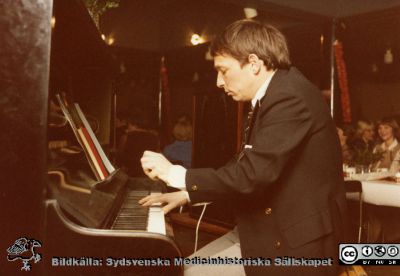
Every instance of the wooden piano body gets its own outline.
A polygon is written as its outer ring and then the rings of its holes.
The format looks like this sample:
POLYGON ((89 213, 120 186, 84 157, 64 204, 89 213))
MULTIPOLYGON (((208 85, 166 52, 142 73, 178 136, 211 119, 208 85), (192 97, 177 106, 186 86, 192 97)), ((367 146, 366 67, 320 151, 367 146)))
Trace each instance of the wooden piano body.
POLYGON ((117 229, 112 225, 115 220, 128 189, 146 189, 156 185, 145 178, 129 178, 122 171, 118 171, 102 183, 98 183, 90 189, 72 186, 69 180, 61 179, 59 174, 51 174, 48 182, 49 188, 55 199, 46 199, 45 204, 45 236, 43 242, 44 246, 44 270, 47 275, 69 275, 77 273, 84 275, 130 275, 180 275, 183 267, 175 266, 174 259, 181 256, 180 251, 173 239, 173 234, 171 226, 163 221, 157 224, 156 228, 165 227, 166 234, 152 231, 129 229, 125 230, 117 229), (82 266, 69 266, 62 262, 73 262, 73 259, 83 262, 82 266), (99 265, 91 265, 96 260, 102 264, 99 265), (137 266, 132 264, 138 262, 137 266), (144 265, 139 265, 141 261, 144 265))
POLYGON ((179 250, 169 236, 153 233, 86 228, 73 223, 64 214, 56 200, 50 200, 46 202, 46 236, 43 242, 46 248, 43 255, 51 257, 53 259, 44 260, 44 275, 181 275, 181 268, 174 265, 174 258, 181 256, 179 250), (84 259, 85 266, 56 266, 57 261, 61 263, 59 257, 69 261, 73 257, 80 260, 84 259), (129 265, 129 260, 144 261, 150 261, 149 265, 129 265), (93 260, 101 260, 102 265, 98 266, 92 266, 90 265, 93 260), (118 268, 114 266, 116 261, 119 262, 118 268))

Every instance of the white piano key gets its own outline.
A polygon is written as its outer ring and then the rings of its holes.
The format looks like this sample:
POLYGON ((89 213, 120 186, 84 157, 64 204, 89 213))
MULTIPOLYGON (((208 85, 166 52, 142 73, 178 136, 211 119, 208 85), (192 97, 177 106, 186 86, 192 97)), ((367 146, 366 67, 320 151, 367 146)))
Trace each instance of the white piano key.
MULTIPOLYGON (((159 204, 153 204, 149 209, 149 213, 147 229, 148 232, 158 233, 161 234, 166 235, 166 229, 164 213, 162 209, 161 204, 157 203, 159 204)), ((151 194, 153 195, 162 194, 160 193, 156 193, 152 192, 151 194)))

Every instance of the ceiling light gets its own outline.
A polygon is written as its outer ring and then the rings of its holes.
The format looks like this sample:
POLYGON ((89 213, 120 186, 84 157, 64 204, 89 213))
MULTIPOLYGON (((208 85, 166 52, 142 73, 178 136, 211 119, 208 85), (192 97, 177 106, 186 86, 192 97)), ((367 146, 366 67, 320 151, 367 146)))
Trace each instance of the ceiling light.
POLYGON ((192 45, 197 45, 203 43, 203 40, 201 36, 197 34, 193 34, 191 38, 191 41, 192 45))
POLYGON ((258 14, 256 9, 255 8, 245 7, 244 10, 245 17, 248 19, 256 17, 258 14))

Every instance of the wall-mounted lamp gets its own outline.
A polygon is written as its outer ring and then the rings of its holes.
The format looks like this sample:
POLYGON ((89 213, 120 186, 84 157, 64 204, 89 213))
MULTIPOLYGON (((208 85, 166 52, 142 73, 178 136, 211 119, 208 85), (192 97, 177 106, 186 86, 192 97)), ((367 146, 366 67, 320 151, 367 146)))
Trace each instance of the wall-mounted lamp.
POLYGON ((109 45, 110 45, 114 44, 115 40, 114 37, 110 36, 106 39, 106 43, 109 45))
POLYGON ((110 45, 114 44, 115 40, 112 34, 111 34, 108 36, 104 35, 106 34, 101 34, 101 37, 103 41, 109 45, 110 45))
POLYGON ((192 45, 196 45, 200 44, 204 42, 203 38, 199 35, 198 34, 194 34, 191 36, 191 40, 190 40, 192 44, 192 45))
POLYGON ((256 17, 258 14, 257 10, 254 8, 249 7, 245 7, 244 10, 245 17, 248 19, 256 17))
POLYGON ((384 63, 387 64, 392 64, 393 62, 393 54, 391 48, 387 48, 389 49, 386 49, 386 51, 384 55, 384 63))
POLYGON ((56 20, 57 19, 53 16, 52 15, 51 22, 51 28, 55 28, 56 20))

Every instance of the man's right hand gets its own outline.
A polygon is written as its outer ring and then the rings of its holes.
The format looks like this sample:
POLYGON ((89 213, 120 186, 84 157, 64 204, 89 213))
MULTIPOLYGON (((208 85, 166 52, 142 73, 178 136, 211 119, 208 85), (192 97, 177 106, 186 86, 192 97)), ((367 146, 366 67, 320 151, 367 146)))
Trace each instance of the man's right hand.
POLYGON ((145 151, 141 159, 141 164, 144 171, 147 176, 154 180, 160 179, 164 181, 165 182, 167 182, 168 173, 172 165, 162 154, 150 151, 145 151))
POLYGON ((169 186, 183 190, 186 188, 185 183, 186 169, 183 167, 178 165, 174 165, 162 154, 150 151, 145 151, 140 161, 142 165, 143 170, 146 175, 153 180, 161 180, 165 182, 169 186))

